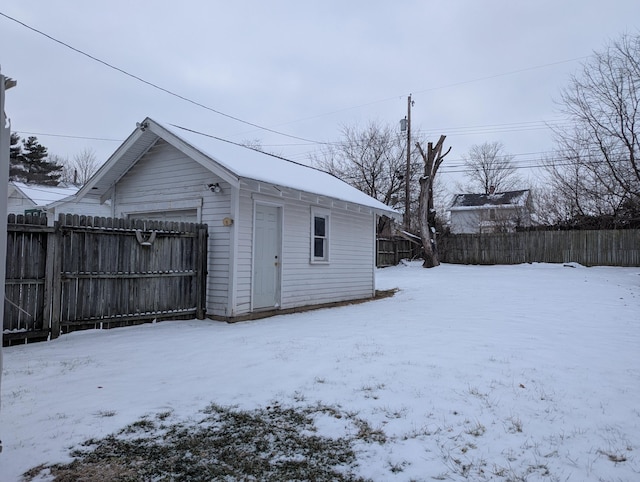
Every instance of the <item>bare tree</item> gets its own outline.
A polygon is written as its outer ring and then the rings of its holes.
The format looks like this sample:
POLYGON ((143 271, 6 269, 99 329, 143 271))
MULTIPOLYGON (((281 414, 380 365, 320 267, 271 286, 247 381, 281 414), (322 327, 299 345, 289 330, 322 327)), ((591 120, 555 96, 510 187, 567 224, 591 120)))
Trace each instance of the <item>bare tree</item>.
POLYGON ((446 155, 451 151, 451 146, 443 155, 442 151, 444 142, 447 136, 441 135, 435 146, 429 141, 426 154, 418 142, 416 146, 422 156, 424 163, 424 172, 420 179, 419 215, 420 219, 420 232, 424 253, 424 258, 423 267, 430 268, 440 265, 439 261, 436 240, 436 212, 434 206, 434 194, 433 190, 436 174, 446 155))
POLYGON ((490 193, 493 188, 497 192, 503 192, 517 189, 521 181, 516 172, 516 168, 513 165, 513 156, 504 152, 504 147, 502 143, 494 141, 475 145, 471 147, 468 154, 463 157, 466 169, 466 177, 469 178, 472 184, 472 189, 477 189, 486 194, 490 193))
POLYGON ((77 178, 76 183, 82 185, 86 183, 97 170, 99 166, 97 158, 92 148, 86 148, 74 156, 74 161, 73 163, 77 172, 77 178))
POLYGON ((57 154, 51 154, 49 157, 52 161, 57 163, 58 165, 62 166, 61 173, 60 181, 64 183, 69 183, 69 184, 73 182, 73 170, 71 166, 71 163, 68 158, 63 157, 57 154))
POLYGON ((84 185, 100 166, 94 151, 90 148, 86 148, 74 156, 73 161, 56 155, 49 157, 55 157, 56 161, 63 167, 61 180, 69 184, 84 185))
POLYGON ((417 199, 417 191, 418 161, 411 166, 409 180, 406 179, 406 143, 394 128, 371 121, 364 129, 353 126, 343 126, 342 131, 342 140, 338 143, 330 146, 323 151, 321 155, 313 158, 312 162, 319 168, 332 174, 360 190, 386 204, 400 209, 404 209, 404 196, 405 182, 409 182, 412 194, 411 199, 417 199))
POLYGON ((547 170, 553 190, 563 196, 572 216, 611 216, 615 218, 624 213, 640 216, 640 36, 623 35, 620 40, 612 42, 601 52, 596 52, 582 67, 579 73, 571 77, 569 84, 561 93, 561 108, 571 121, 569 126, 555 131, 557 148, 553 159, 547 161, 547 170))

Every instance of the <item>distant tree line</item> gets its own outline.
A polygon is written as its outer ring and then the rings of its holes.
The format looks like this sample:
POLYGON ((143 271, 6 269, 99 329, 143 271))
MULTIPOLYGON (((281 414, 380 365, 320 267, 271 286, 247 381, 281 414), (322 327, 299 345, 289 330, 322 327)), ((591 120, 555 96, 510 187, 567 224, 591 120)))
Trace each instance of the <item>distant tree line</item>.
POLYGON ((566 229, 640 228, 640 35, 624 35, 618 40, 611 42, 603 51, 594 53, 583 65, 581 71, 573 76, 561 96, 562 111, 570 121, 568 125, 555 131, 557 149, 552 159, 546 162, 549 184, 539 211, 547 215, 546 223, 566 229))
MULTIPOLYGON (((542 229, 607 229, 640 228, 640 35, 625 34, 599 52, 595 52, 570 79, 558 102, 568 121, 554 132, 555 150, 549 159, 541 160, 544 166, 538 183, 519 178, 511 156, 500 142, 485 142, 472 147, 467 155, 463 156, 468 185, 457 187, 465 192, 476 193, 502 192, 530 188, 534 206, 534 220, 542 229)), ((405 210, 402 193, 409 182, 411 212, 416 213, 421 163, 413 151, 409 178, 405 175, 406 143, 392 128, 372 123, 362 129, 347 127, 343 129, 343 140, 333 145, 314 160, 316 165, 381 201, 401 211, 405 210)), ((445 193, 441 186, 436 185, 433 190, 441 212, 446 211, 445 193)), ((420 222, 412 216, 411 227, 415 232, 420 222)), ((441 232, 443 215, 438 217, 437 231, 441 232)))

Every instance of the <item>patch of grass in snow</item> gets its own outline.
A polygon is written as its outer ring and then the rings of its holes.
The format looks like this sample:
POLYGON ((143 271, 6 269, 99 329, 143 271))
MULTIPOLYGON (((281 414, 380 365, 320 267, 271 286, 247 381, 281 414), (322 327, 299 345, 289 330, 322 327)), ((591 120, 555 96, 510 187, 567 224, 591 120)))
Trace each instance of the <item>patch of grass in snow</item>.
POLYGON ((465 434, 466 433, 475 437, 479 437, 485 434, 486 430, 486 428, 483 424, 478 421, 476 421, 473 425, 472 423, 467 421, 468 422, 466 422, 468 426, 465 430, 465 434))
POLYGON ((379 398, 379 391, 384 389, 385 385, 382 383, 376 383, 374 384, 369 384, 363 385, 360 389, 360 391, 364 392, 364 397, 376 400, 379 398))
POLYGON ((356 441, 360 443, 385 443, 386 437, 382 430, 372 428, 367 422, 334 406, 318 405, 290 408, 275 403, 267 407, 249 411, 212 404, 204 410, 196 420, 180 421, 169 421, 170 412, 145 417, 102 439, 91 439, 70 454, 76 459, 70 463, 36 467, 23 475, 27 482, 46 475, 51 480, 62 482, 78 480, 107 481, 136 481, 143 480, 166 481, 179 480, 192 481, 229 480, 294 481, 303 480, 326 481, 364 481, 354 473, 357 463, 353 445, 356 441), (343 419, 350 427, 340 439, 318 435, 313 419, 320 415, 343 419))
POLYGON ((520 418, 519 418, 515 416, 510 416, 512 417, 507 418, 507 422, 506 428, 507 432, 512 433, 522 433, 523 431, 523 424, 520 418))

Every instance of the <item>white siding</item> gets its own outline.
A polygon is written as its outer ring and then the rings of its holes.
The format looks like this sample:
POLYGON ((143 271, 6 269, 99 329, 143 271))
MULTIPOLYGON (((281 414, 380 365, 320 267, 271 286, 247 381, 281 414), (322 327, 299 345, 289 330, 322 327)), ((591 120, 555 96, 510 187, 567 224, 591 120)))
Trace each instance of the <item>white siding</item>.
POLYGON ((14 190, 12 195, 8 196, 7 203, 7 214, 24 214, 26 210, 36 208, 35 203, 27 199, 18 192, 14 190))
POLYGON ((476 233, 480 232, 480 216, 478 210, 466 209, 468 210, 451 211, 451 217, 450 221, 451 225, 451 233, 455 234, 476 233))
POLYGON ((58 218, 59 214, 74 214, 90 216, 108 217, 112 217, 112 211, 110 203, 103 203, 101 204, 99 199, 87 196, 79 202, 73 201, 69 201, 57 204, 53 207, 48 208, 48 213, 50 213, 48 221, 50 224, 58 218))
MULTIPOLYGON (((282 307, 287 308, 370 297, 374 294, 374 213, 363 213, 337 208, 330 209, 329 252, 329 263, 311 264, 311 204, 299 203, 286 205, 284 220, 284 237, 282 287, 282 307)), ((323 208, 331 208, 330 205, 317 204, 323 208)))
POLYGON ((512 206, 496 206, 492 207, 482 207, 471 209, 451 210, 451 232, 454 234, 470 234, 500 232, 510 232, 515 231, 516 226, 529 226, 531 223, 529 211, 527 207, 512 206))
POLYGON ((207 299, 207 314, 226 316, 229 290, 229 257, 230 231, 233 227, 223 226, 223 219, 230 216, 231 187, 212 173, 164 141, 159 141, 148 151, 118 183, 114 197, 116 217, 125 216, 137 212, 150 212, 158 209, 173 210, 197 208, 201 222, 208 224, 209 229, 207 299), (222 189, 220 193, 213 193, 207 188, 206 184, 219 182, 222 189))
POLYGON ((237 229, 238 237, 236 245, 237 266, 236 281, 236 303, 234 315, 245 314, 251 311, 252 258, 253 238, 253 203, 252 192, 246 189, 240 189, 239 218, 237 222, 237 229))
POLYGON ((238 261, 236 315, 247 314, 251 308, 252 245, 253 239, 252 231, 254 200, 276 203, 283 207, 283 231, 281 291, 281 308, 285 309, 317 304, 371 297, 374 293, 374 254, 375 248, 374 235, 375 215, 367 209, 361 212, 359 207, 342 203, 333 204, 332 200, 293 192, 271 191, 267 188, 260 189, 253 183, 244 183, 240 196, 240 216, 237 249, 238 261), (330 210, 330 260, 328 264, 314 264, 310 263, 311 249, 311 206, 330 210))

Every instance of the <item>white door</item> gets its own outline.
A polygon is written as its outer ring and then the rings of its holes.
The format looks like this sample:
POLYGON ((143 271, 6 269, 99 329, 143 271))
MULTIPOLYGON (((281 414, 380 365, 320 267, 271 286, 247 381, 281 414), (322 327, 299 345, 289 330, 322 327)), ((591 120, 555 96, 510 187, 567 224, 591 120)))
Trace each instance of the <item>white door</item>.
POLYGON ((257 204, 255 214, 254 258, 253 267, 253 309, 278 308, 280 305, 280 272, 281 264, 280 260, 281 230, 280 207, 257 204))

